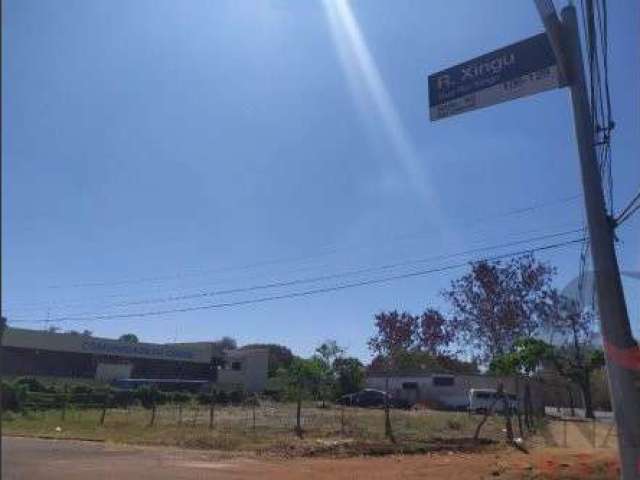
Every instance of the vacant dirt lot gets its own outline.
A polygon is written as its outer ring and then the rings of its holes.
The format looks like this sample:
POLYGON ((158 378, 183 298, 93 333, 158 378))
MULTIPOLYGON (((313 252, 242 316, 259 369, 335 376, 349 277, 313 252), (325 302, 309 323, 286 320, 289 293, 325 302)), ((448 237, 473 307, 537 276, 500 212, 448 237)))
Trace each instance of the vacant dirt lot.
MULTIPOLYGON (((338 407, 322 408, 307 404, 302 411, 303 439, 297 438, 294 433, 295 421, 295 404, 265 403, 254 410, 250 407, 224 407, 215 409, 213 427, 209 429, 209 408, 191 406, 181 412, 170 406, 158 409, 154 425, 150 427, 150 411, 139 408, 124 410, 109 410, 105 417, 104 425, 100 424, 101 410, 66 410, 63 420, 60 410, 30 412, 3 416, 3 432, 7 434, 57 439, 96 440, 119 444, 151 445, 239 452, 297 456, 314 454, 351 455, 388 452, 391 446, 384 434, 384 412, 380 409, 347 408, 343 410, 338 407)), ((399 444, 392 451, 431 451, 440 447, 461 449, 459 443, 472 435, 479 418, 463 413, 422 410, 412 411, 394 410, 391 415, 394 432, 399 444)), ((504 438, 502 419, 490 418, 482 432, 483 438, 497 440, 504 438)))
POLYGON ((597 425, 595 431, 598 442, 594 443, 582 424, 555 422, 550 425, 548 439, 539 443, 529 455, 510 449, 477 453, 444 452, 414 455, 391 455, 382 457, 322 458, 298 458, 288 459, 207 451, 200 451, 161 447, 138 447, 114 445, 108 443, 5 437, 3 441, 3 478, 12 479, 78 480, 87 478, 100 479, 179 479, 190 480, 203 478, 241 480, 258 478, 265 479, 345 480, 408 479, 428 478, 435 480, 499 478, 508 479, 615 479, 618 475, 612 436, 608 425, 597 425))

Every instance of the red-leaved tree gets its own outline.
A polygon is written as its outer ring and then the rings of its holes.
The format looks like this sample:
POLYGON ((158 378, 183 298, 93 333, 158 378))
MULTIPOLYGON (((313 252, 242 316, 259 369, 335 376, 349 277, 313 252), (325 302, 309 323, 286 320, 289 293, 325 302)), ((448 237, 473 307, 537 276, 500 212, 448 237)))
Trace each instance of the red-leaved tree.
POLYGON ((449 289, 443 292, 444 297, 450 302, 454 315, 451 322, 463 345, 481 361, 488 362, 511 351, 516 340, 533 336, 540 329, 543 319, 547 317, 552 309, 552 297, 553 291, 551 285, 554 269, 546 263, 539 262, 531 254, 504 261, 484 261, 471 264, 471 271, 460 278, 453 281, 449 289))

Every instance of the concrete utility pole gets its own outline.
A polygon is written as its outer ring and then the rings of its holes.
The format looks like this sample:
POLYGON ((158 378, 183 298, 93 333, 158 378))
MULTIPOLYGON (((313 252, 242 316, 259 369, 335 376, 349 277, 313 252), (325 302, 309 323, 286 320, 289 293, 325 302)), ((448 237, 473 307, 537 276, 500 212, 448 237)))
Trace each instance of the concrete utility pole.
POLYGON ((638 345, 632 335, 614 245, 614 226, 606 212, 601 176, 595 152, 592 120, 585 79, 576 10, 574 6, 567 6, 561 11, 562 23, 558 20, 555 11, 547 0, 535 0, 539 10, 553 49, 570 88, 574 117, 592 256, 595 272, 601 333, 603 337, 609 380, 609 385, 616 422, 623 480, 640 479, 640 366, 638 345))

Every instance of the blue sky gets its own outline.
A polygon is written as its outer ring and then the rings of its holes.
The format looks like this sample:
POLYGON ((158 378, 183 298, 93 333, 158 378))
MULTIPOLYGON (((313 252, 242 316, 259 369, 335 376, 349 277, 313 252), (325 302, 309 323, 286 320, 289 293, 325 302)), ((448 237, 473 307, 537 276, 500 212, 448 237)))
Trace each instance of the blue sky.
MULTIPOLYGON (((45 318, 66 329, 87 329, 105 337, 133 331, 146 341, 203 340, 229 335, 241 342, 278 342, 306 356, 325 338, 335 338, 354 355, 367 359, 366 339, 373 333, 373 314, 382 309, 406 309, 417 312, 430 305, 445 308, 438 294, 464 268, 395 282, 273 302, 134 318, 62 321, 58 318, 176 309, 283 294, 477 259, 482 253, 436 260, 432 257, 568 231, 583 226, 582 202, 568 91, 553 91, 432 123, 428 119, 426 78, 429 74, 542 31, 533 1, 354 1, 347 4, 317 1, 6 0, 3 4, 2 273, 4 314, 24 326, 43 328, 45 318), (176 300, 172 297, 307 278, 425 258, 433 259, 414 265, 292 286, 176 300)), ((613 145, 614 205, 619 209, 640 185, 639 4, 632 0, 610 2, 611 85, 616 126, 613 145)), ((640 214, 619 228, 619 258, 623 270, 640 270, 640 214)), ((579 247, 567 247, 538 255, 558 266, 559 288, 578 273, 579 247)), ((627 279, 623 282, 636 332, 640 316, 640 282, 627 279)), ((482 252, 490 256, 526 247, 521 245, 482 252)), ((528 244, 542 245, 575 237, 569 234, 528 244)))

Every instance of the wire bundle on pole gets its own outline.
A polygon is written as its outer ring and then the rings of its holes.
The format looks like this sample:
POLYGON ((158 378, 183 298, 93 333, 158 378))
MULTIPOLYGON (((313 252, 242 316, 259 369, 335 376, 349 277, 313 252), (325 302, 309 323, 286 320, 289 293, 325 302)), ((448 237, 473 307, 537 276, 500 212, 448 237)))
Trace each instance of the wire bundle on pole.
POLYGON ((607 7, 606 0, 582 0, 583 29, 587 51, 588 87, 592 118, 593 131, 593 143, 595 147, 606 197, 607 205, 610 215, 613 211, 613 182, 612 173, 611 134, 615 126, 613 118, 609 83, 607 7))

